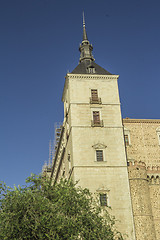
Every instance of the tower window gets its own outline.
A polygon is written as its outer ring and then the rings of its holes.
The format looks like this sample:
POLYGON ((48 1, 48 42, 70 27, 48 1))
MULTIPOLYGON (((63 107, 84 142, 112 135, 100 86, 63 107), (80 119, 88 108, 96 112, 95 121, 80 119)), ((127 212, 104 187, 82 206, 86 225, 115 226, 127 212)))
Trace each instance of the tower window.
POLYGON ((107 194, 100 194, 100 205, 103 206, 107 206, 107 194))
POLYGON ((93 123, 96 124, 100 124, 100 115, 99 111, 93 111, 93 123))
POLYGON ((103 161, 103 150, 96 150, 96 159, 98 162, 103 161))
POLYGON ((93 101, 96 100, 98 100, 98 93, 97 89, 91 89, 91 97, 93 101))
POLYGON ((129 136, 128 135, 124 135, 125 145, 128 146, 129 144, 129 136))
POLYGON ((94 111, 92 112, 93 114, 93 120, 91 122, 91 126, 94 127, 103 127, 103 120, 100 120, 100 112, 98 111, 94 111))
POLYGON ((101 98, 98 97, 98 90, 96 89, 91 89, 91 94, 90 103, 92 104, 96 103, 94 104, 101 104, 101 98))

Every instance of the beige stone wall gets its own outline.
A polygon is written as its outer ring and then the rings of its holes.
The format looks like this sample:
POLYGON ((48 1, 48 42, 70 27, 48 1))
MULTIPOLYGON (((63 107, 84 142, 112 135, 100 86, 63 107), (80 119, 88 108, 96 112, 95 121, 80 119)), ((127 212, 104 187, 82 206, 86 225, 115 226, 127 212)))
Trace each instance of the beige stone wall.
POLYGON ((127 153, 128 159, 145 162, 147 166, 158 165, 160 166, 160 143, 158 140, 157 130, 160 126, 160 120, 156 120, 138 119, 123 119, 123 122, 125 129, 128 129, 130 133, 130 144, 127 148, 127 153))
POLYGON ((144 235, 140 230, 146 229, 145 231, 148 235, 147 239, 155 239, 150 233, 154 232, 152 228, 156 229, 155 230, 156 239, 160 239, 160 175, 160 141, 159 134, 160 120, 134 119, 123 119, 124 128, 124 132, 129 138, 129 144, 126 148, 128 161, 132 162, 134 164, 135 161, 141 161, 145 163, 143 166, 136 170, 136 165, 129 168, 130 184, 134 217, 136 229, 136 233, 142 240, 144 235), (138 211, 138 207, 142 209, 139 209, 138 217, 135 212, 138 211), (148 220, 146 219, 147 217, 145 211, 148 211, 148 220), (141 226, 137 223, 141 221, 141 226), (131 177, 133 178, 131 181, 131 177), (142 178, 141 173, 143 176, 142 178))

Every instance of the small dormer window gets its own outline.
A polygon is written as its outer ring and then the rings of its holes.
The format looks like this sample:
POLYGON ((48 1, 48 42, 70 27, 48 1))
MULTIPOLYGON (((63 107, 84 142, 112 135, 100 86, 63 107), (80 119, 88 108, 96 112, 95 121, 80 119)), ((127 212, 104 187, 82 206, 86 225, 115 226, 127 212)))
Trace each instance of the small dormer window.
POLYGON ((88 67, 88 72, 91 73, 95 73, 95 68, 93 66, 89 66, 91 67, 88 67))

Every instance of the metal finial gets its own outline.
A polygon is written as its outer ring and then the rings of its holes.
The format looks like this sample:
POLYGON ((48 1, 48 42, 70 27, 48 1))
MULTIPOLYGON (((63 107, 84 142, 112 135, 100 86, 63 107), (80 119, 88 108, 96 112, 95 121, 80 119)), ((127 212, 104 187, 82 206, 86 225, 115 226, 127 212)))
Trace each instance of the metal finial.
POLYGON ((84 11, 83 12, 83 27, 85 27, 85 22, 84 11))

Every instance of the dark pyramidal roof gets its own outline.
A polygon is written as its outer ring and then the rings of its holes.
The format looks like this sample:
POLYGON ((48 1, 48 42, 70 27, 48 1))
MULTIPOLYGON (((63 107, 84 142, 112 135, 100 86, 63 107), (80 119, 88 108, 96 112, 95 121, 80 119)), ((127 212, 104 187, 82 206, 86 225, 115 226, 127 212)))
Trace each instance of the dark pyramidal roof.
POLYGON ((88 39, 85 26, 85 22, 84 15, 83 16, 83 38, 82 43, 81 43, 79 48, 80 54, 80 60, 78 66, 70 73, 77 74, 91 74, 108 75, 113 75, 110 73, 106 70, 97 64, 96 65, 95 60, 92 54, 93 47, 88 40, 88 39))
POLYGON ((71 72, 74 74, 89 74, 89 68, 93 68, 95 69, 92 73, 92 74, 103 75, 112 75, 112 74, 97 64, 93 61, 89 61, 85 60, 81 62, 80 62, 76 68, 71 72))

